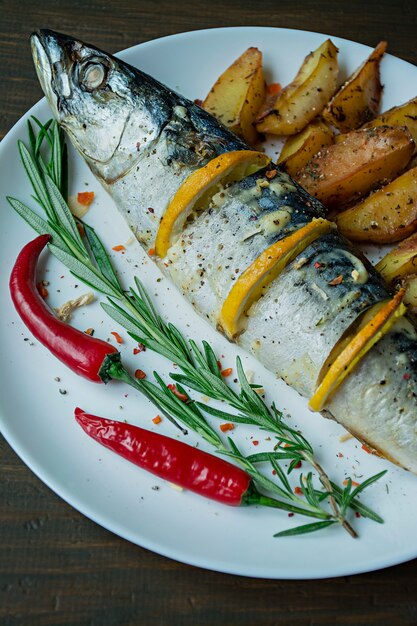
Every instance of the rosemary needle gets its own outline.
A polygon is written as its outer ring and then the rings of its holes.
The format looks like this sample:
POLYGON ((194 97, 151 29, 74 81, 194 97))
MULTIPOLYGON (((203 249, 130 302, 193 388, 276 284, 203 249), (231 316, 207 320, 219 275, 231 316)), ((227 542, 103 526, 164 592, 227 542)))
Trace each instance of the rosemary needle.
MULTIPOLYGON (((48 121, 45 125, 33 118, 39 129, 37 135, 29 121, 28 126, 30 150, 19 140, 19 150, 23 165, 33 188, 35 198, 44 211, 46 220, 15 198, 8 197, 8 201, 18 214, 38 232, 52 234, 51 252, 81 280, 107 297, 109 301, 101 303, 104 311, 125 328, 134 339, 178 365, 181 371, 170 375, 177 385, 168 387, 158 373, 154 372, 156 383, 127 376, 125 381, 140 391, 160 409, 196 432, 221 453, 233 458, 249 473, 260 487, 279 496, 282 500, 273 505, 290 512, 314 517, 319 521, 280 532, 275 535, 282 537, 313 532, 338 523, 353 537, 358 536, 346 518, 349 508, 379 523, 383 520, 356 497, 386 472, 381 472, 363 482, 353 490, 350 479, 344 489, 333 483, 316 458, 311 445, 299 432, 284 422, 283 415, 273 403, 270 408, 257 392, 258 385, 249 384, 239 357, 236 362, 239 386, 238 391, 227 384, 219 371, 218 361, 212 347, 204 340, 200 348, 195 341, 186 339, 172 323, 165 323, 156 310, 141 282, 135 277, 135 285, 126 292, 120 282, 104 247, 95 230, 83 223, 86 242, 81 236, 77 225, 66 203, 66 148, 62 132, 56 122, 48 121), (230 422, 250 424, 273 435, 276 441, 273 451, 244 456, 231 438, 224 441, 204 417, 204 413, 230 422), (301 462, 310 464, 322 488, 315 486, 312 471, 301 477, 299 487, 293 488, 288 477, 301 462), (228 410, 221 409, 193 400, 184 387, 224 403, 228 410), (270 468, 268 475, 258 468, 266 462, 270 468), (281 465, 281 461, 289 465, 285 472, 281 465), (49 158, 45 158, 45 141, 49 158), (270 479, 271 468, 276 480, 270 479)), ((268 496, 263 496, 268 506, 268 496)))

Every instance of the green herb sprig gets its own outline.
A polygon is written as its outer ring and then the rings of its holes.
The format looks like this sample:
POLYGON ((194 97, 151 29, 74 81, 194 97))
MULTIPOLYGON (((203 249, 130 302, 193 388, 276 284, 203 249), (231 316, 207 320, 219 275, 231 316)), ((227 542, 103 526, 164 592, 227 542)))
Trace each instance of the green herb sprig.
POLYGON ((87 246, 66 203, 67 176, 66 149, 63 135, 56 122, 48 121, 45 125, 33 118, 39 130, 36 135, 32 123, 28 122, 30 150, 19 140, 20 156, 34 192, 34 198, 44 211, 46 219, 15 198, 8 197, 9 203, 25 221, 40 234, 48 233, 52 236, 51 251, 77 278, 106 296, 109 301, 100 303, 105 312, 128 331, 132 338, 176 364, 182 372, 169 374, 187 402, 183 402, 155 371, 156 384, 146 380, 138 380, 125 373, 114 372, 115 376, 139 390, 173 421, 177 420, 200 435, 219 452, 233 458, 252 476, 258 486, 282 499, 278 500, 259 494, 263 504, 320 520, 281 532, 274 536, 287 536, 313 532, 338 523, 355 538, 357 534, 346 518, 349 509, 379 523, 383 521, 380 516, 363 504, 358 497, 365 489, 381 477, 385 471, 369 478, 353 489, 349 478, 344 489, 332 482, 316 458, 312 446, 301 434, 284 422, 283 415, 273 403, 270 408, 259 394, 260 386, 248 382, 239 357, 236 362, 239 385, 238 391, 227 384, 220 373, 216 356, 210 345, 204 341, 200 349, 195 341, 186 339, 173 324, 164 322, 140 281, 135 277, 135 287, 125 291, 119 280, 104 246, 93 228, 83 223, 87 246), (202 413, 232 422, 253 425, 273 435, 277 441, 273 451, 244 456, 230 437, 224 442, 202 413), (301 462, 308 463, 317 474, 322 487, 318 489, 314 484, 312 471, 299 479, 302 498, 295 494, 288 477, 301 462), (229 410, 219 409, 192 399, 183 386, 225 403, 229 410), (258 466, 265 463, 272 468, 276 476, 276 481, 269 478, 258 466), (279 462, 289 463, 285 472, 279 462), (45 142, 48 148, 49 159, 45 158, 45 142))

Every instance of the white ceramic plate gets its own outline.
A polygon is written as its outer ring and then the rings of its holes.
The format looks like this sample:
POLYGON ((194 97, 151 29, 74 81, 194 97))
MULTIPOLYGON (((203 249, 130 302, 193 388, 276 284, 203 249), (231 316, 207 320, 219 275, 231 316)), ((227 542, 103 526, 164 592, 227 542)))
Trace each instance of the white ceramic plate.
MULTIPOLYGON (((387 476, 367 492, 365 501, 385 518, 384 526, 361 519, 353 519, 361 538, 353 540, 339 528, 333 527, 321 533, 294 538, 274 539, 273 533, 306 520, 272 510, 252 508, 240 509, 227 508, 186 492, 180 493, 121 459, 86 437, 72 417, 76 404, 98 415, 123 419, 176 436, 176 432, 166 421, 155 428, 151 421, 157 411, 141 397, 119 383, 95 386, 75 376, 31 338, 12 308, 6 279, 18 251, 34 234, 2 200, 0 218, 0 238, 2 322, 0 332, 2 351, 2 374, 0 378, 0 420, 2 432, 25 463, 60 496, 91 519, 124 538, 168 557, 214 570, 249 576, 276 578, 312 578, 345 575, 377 569, 416 557, 417 478, 363 451, 355 439, 342 443, 343 428, 307 411, 306 402, 249 357, 244 356, 245 367, 255 372, 255 380, 263 382, 270 398, 291 415, 290 423, 300 428, 314 446, 318 456, 337 481, 349 475, 356 481, 387 468, 387 476)), ((306 54, 323 42, 324 34, 269 28, 233 28, 185 33, 142 44, 122 53, 121 57, 191 98, 203 97, 218 76, 247 46, 258 46, 263 52, 268 81, 290 82, 306 54)), ((113 254, 127 285, 136 271, 156 298, 161 311, 192 337, 207 337, 217 349, 225 366, 233 366, 238 349, 229 344, 194 313, 191 308, 160 275, 135 242, 124 256, 113 254)), ((81 159, 71 154, 73 192, 93 188, 97 197, 87 219, 96 228, 108 247, 128 241, 130 232, 81 159)), ((45 120, 51 115, 44 99, 15 125, 0 146, 0 185, 3 197, 9 194, 33 204, 18 156, 16 144, 19 138, 26 139, 26 120, 31 113, 45 120)), ((106 339, 116 329, 127 339, 121 349, 128 365, 150 372, 155 368, 166 373, 162 360, 148 352, 133 357, 131 341, 109 321, 96 303, 76 313, 73 323, 80 328, 95 327, 96 335, 106 339)), ((416 68, 389 55, 383 60, 382 81, 385 85, 383 110, 415 96, 416 68)), ((49 257, 42 275, 50 281, 50 303, 57 305, 87 290, 53 259, 49 257)), ((351 72, 370 53, 368 47, 333 37, 340 50, 342 77, 351 72)), ((246 452, 254 451, 251 437, 262 441, 256 451, 267 445, 265 435, 239 425, 232 434, 246 452)))

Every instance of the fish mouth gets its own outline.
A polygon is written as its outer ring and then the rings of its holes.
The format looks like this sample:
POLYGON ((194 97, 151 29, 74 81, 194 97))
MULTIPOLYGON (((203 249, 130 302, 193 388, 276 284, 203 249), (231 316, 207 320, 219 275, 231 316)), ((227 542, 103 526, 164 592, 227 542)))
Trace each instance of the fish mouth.
POLYGON ((56 108, 57 100, 56 96, 51 88, 52 80, 52 69, 49 57, 46 50, 42 44, 41 30, 32 34, 30 39, 32 55, 37 75, 42 89, 51 105, 55 104, 55 110, 56 108))
POLYGON ((67 98, 71 96, 71 88, 69 79, 70 57, 67 51, 70 44, 74 47, 75 41, 67 36, 47 29, 43 29, 33 33, 30 39, 32 55, 38 78, 43 91, 54 113, 55 117, 60 118, 62 113, 60 104, 61 98, 67 98))

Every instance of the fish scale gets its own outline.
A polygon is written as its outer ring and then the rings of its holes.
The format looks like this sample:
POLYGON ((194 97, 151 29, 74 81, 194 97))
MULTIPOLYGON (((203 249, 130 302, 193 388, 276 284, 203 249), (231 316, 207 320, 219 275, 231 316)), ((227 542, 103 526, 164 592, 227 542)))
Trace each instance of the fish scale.
MULTIPOLYGON (((199 107, 138 70, 94 47, 50 31, 40 31, 32 36, 32 51, 40 82, 55 115, 77 149, 113 198, 135 234, 148 251, 153 245, 161 217, 181 184, 192 172, 223 152, 246 149, 245 144, 199 107)), ((300 393, 308 398, 314 392, 320 371, 334 346, 364 311, 391 296, 389 291, 374 268, 350 243, 334 231, 316 239, 285 268, 251 307, 244 319, 244 329, 235 340, 300 393)), ((265 169, 229 186, 214 197, 212 203, 184 225, 183 231, 159 267, 179 287, 201 315, 217 325, 224 299, 239 276, 267 247, 324 214, 324 208, 285 174, 278 171, 274 178, 265 178, 265 169)), ((417 332, 409 319, 401 318, 361 360, 330 399, 324 412, 392 461, 417 473, 417 332)))

